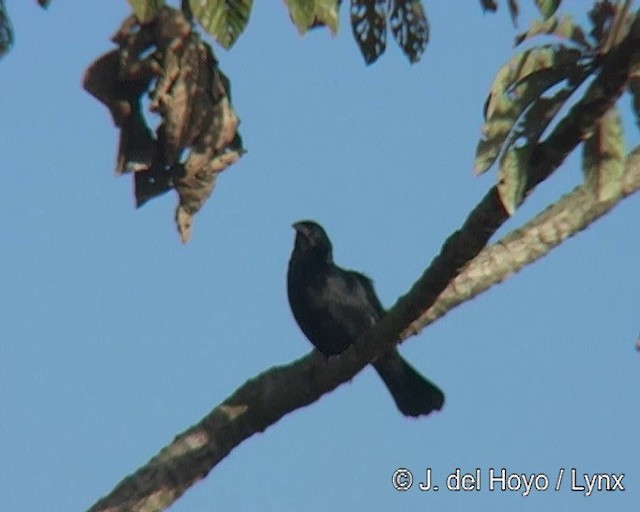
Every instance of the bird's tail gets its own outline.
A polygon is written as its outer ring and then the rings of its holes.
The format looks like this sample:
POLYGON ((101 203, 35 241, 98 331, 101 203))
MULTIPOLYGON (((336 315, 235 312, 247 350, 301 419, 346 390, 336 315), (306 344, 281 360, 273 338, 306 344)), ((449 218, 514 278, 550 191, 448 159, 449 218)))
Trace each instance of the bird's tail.
POLYGON ((386 353, 372 364, 388 388, 398 408, 404 415, 415 417, 428 414, 435 410, 440 410, 444 403, 444 394, 437 386, 426 379, 419 373, 401 356, 397 350, 393 349, 386 353))

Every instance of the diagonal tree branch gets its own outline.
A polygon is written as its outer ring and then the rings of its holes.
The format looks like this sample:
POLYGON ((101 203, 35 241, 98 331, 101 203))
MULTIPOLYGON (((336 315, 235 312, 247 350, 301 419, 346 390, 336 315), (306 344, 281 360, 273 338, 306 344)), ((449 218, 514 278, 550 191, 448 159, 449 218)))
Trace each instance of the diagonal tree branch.
MULTIPOLYGON (((434 305, 439 296, 461 272, 467 263, 477 256, 500 226, 509 218, 499 198, 496 187, 492 188, 470 214, 462 227, 448 238, 441 251, 416 283, 365 336, 347 351, 329 360, 314 352, 286 366, 275 367, 247 382, 197 424, 178 436, 157 455, 135 473, 127 477, 108 495, 90 508, 90 512, 105 511, 158 511, 167 507, 192 485, 206 476, 211 469, 245 439, 275 423, 286 414, 311 403, 353 377, 371 361, 394 345, 408 326, 434 305)), ((526 195, 555 171, 593 128, 594 124, 619 98, 627 81, 633 54, 640 45, 640 19, 637 15, 629 35, 605 60, 600 71, 583 98, 575 105, 544 142, 533 150, 526 195)))
MULTIPOLYGON (((242 386, 234 394, 199 423, 180 435, 145 467, 123 481, 111 495, 113 507, 107 501, 97 503, 91 510, 156 510, 175 500, 188 487, 203 477, 236 446, 255 433, 261 432, 289 412, 314 402, 322 394, 313 388, 335 388, 335 379, 342 377, 326 364, 324 359, 314 352, 307 356, 286 366, 272 368, 242 386), (240 416, 249 413, 253 420, 241 421, 240 416), (156 489, 145 496, 139 491, 152 489, 156 489), (145 489, 145 483, 154 487, 145 489)), ((587 185, 580 186, 541 213, 524 226, 510 233, 493 245, 484 249, 445 290, 431 308, 405 331, 403 338, 413 334, 444 315, 452 309, 505 279, 525 266, 543 257, 560 244, 606 214, 624 198, 640 190, 640 149, 629 155, 620 195, 605 202, 598 202, 587 185)))
POLYGON ((539 214, 523 226, 511 232, 497 242, 487 247, 474 259, 468 263, 462 271, 448 286, 429 309, 403 332, 402 339, 414 335, 462 303, 472 299, 493 286, 503 281, 526 266, 542 258, 567 239, 574 236, 610 211, 623 199, 640 190, 640 148, 636 148, 627 158, 626 167, 620 194, 606 201, 598 201, 589 185, 579 186, 539 214))

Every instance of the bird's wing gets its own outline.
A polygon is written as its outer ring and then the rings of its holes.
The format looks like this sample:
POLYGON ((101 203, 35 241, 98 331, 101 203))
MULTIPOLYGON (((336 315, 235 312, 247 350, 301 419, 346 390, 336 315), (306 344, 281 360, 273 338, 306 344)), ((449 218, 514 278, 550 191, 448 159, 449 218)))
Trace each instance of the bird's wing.
POLYGON ((348 271, 346 272, 358 281, 366 296, 366 301, 375 312, 376 314, 376 319, 380 318, 385 314, 385 310, 380 301, 374 289, 373 282, 367 275, 353 271, 348 271))
POLYGON ((344 332, 349 338, 351 344, 382 316, 383 310, 375 294, 371 281, 364 276, 355 272, 345 271, 336 267, 327 277, 326 285, 323 290, 321 299, 324 307, 334 326, 334 330, 344 332))

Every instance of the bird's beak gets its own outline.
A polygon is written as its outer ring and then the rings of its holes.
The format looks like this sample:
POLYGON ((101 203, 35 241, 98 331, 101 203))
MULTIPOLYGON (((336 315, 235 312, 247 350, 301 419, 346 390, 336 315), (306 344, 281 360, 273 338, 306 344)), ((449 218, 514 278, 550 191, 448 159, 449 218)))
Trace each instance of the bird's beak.
POLYGON ((304 235, 306 235, 308 231, 305 226, 302 222, 297 222, 292 224, 292 228, 298 233, 300 233, 304 235))

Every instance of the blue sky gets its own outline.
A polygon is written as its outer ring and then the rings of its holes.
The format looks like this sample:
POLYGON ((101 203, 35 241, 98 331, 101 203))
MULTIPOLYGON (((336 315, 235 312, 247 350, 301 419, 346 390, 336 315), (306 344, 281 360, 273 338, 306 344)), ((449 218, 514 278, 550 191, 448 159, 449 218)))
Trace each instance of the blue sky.
MULTIPOLYGON (((475 178, 471 169, 485 95, 498 66, 509 57, 515 32, 505 8, 496 15, 483 15, 478 3, 424 2, 431 24, 431 41, 421 62, 411 67, 392 42, 375 66, 365 67, 350 33, 346 5, 341 14, 342 29, 335 39, 320 30, 300 39, 281 2, 257 2, 247 31, 231 51, 216 50, 223 69, 231 79, 247 155, 220 178, 212 197, 196 218, 192 242, 181 246, 173 224, 174 196, 170 193, 135 211, 130 180, 113 176, 117 135, 106 109, 80 88, 85 66, 112 46, 108 39, 129 10, 126 2, 75 2, 54 2, 46 13, 31 2, 7 2, 17 39, 12 52, 0 61, 0 163, 4 180, 0 203, 0 490, 0 511, 83 511, 242 384, 265 368, 293 360, 311 349, 289 313, 284 279, 293 239, 292 222, 308 217, 323 223, 333 241, 337 263, 370 274, 385 306, 405 292, 494 181, 495 173, 475 178)), ((633 349, 640 327, 639 200, 632 196, 600 221, 535 264, 452 313, 400 347, 412 363, 444 389, 448 401, 441 413, 418 421, 402 418, 374 372, 368 368, 350 383, 245 442, 173 506, 174 511, 237 510, 387 510, 396 507, 441 510, 636 510, 640 492, 637 427, 640 422, 640 354, 633 349), (624 473, 625 492, 600 492, 588 498, 564 485, 560 492, 489 492, 488 468, 504 468, 510 473, 547 474, 553 487, 559 468, 586 473, 624 473), (391 474, 399 467, 411 468, 419 481, 428 467, 440 484, 458 467, 467 472, 480 468, 484 481, 480 493, 394 491, 391 474)), ((576 154, 511 219, 500 233, 517 227, 582 180, 576 154)), ((629 115, 625 118, 628 147, 638 143, 637 129, 629 115)), ((520 28, 531 19, 531 9, 525 9, 520 28)))

